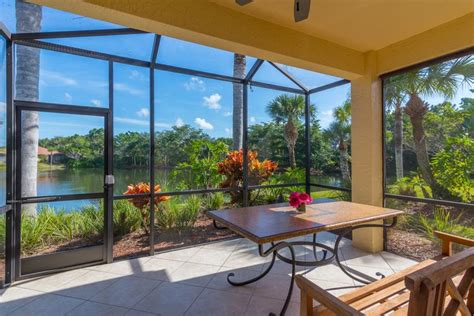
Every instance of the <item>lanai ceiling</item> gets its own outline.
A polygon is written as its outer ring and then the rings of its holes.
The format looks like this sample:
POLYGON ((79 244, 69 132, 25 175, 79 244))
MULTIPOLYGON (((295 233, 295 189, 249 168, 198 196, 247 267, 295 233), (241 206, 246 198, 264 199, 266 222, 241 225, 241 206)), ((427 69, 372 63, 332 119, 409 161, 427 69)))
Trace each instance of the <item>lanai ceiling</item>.
POLYGON ((237 5, 234 0, 211 0, 217 4, 245 14, 317 37, 363 52, 380 49, 384 47, 423 32, 474 11, 474 0, 312 0, 310 13, 307 20, 295 23, 293 19, 293 0, 256 0, 244 6, 237 5))

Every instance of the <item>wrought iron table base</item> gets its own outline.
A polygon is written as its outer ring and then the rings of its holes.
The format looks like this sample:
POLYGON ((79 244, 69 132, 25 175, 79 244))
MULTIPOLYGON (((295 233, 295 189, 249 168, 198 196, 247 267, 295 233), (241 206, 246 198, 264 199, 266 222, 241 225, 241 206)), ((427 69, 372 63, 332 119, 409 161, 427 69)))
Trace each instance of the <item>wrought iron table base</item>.
MULTIPOLYGON (((372 278, 368 281, 358 277, 351 273, 341 262, 338 252, 340 243, 343 238, 356 229, 367 228, 390 228, 395 226, 398 218, 394 217, 391 224, 366 224, 350 227, 337 237, 334 248, 320 243, 316 243, 316 234, 313 234, 313 241, 299 241, 291 242, 283 241, 271 243, 271 247, 266 250, 263 249, 263 245, 259 244, 258 247, 259 255, 264 258, 272 254, 272 259, 268 267, 262 273, 255 277, 244 281, 233 281, 234 273, 228 273, 227 280, 232 286, 243 286, 258 281, 267 275, 271 270, 277 257, 284 262, 291 264, 292 268, 291 279, 287 296, 284 305, 279 313, 284 316, 291 299, 294 283, 296 265, 301 266, 320 266, 328 264, 335 260, 340 269, 351 278, 363 284, 368 284, 377 280, 372 278), (312 246, 315 260, 305 261, 296 260, 294 246, 304 246, 307 245, 312 246), (287 248, 290 250, 291 258, 285 257, 277 251, 287 248), (317 255, 316 247, 323 248, 323 258, 318 260, 317 255), (330 256, 326 257, 329 250, 330 256)), ((377 275, 383 278, 385 276, 378 272, 377 275)), ((275 315, 273 312, 269 315, 275 315)))
MULTIPOLYGON (((243 286, 258 281, 267 275, 271 270, 277 257, 284 262, 291 264, 292 268, 291 278, 289 290, 283 307, 279 315, 284 315, 287 309, 291 299, 293 289, 296 270, 296 265, 303 266, 319 266, 328 264, 334 260, 335 256, 334 252, 329 246, 322 244, 316 242, 316 234, 313 234, 313 241, 298 241, 292 242, 282 241, 277 243, 273 242, 271 243, 271 247, 266 250, 263 249, 263 245, 258 245, 258 249, 260 257, 266 257, 271 254, 272 255, 272 259, 269 265, 262 273, 255 277, 248 280, 238 282, 231 279, 236 275, 233 273, 228 273, 227 280, 232 286, 243 286), (308 245, 313 247, 313 253, 316 260, 308 261, 302 261, 296 260, 296 254, 295 256, 294 246, 300 246, 302 245, 308 245), (278 252, 287 247, 290 251, 291 258, 286 257, 278 252), (317 254, 316 247, 320 247, 323 248, 323 258, 319 260, 317 258, 317 254), (331 256, 327 257, 327 251, 331 252, 331 256)), ((270 313, 271 316, 276 314, 270 313)))

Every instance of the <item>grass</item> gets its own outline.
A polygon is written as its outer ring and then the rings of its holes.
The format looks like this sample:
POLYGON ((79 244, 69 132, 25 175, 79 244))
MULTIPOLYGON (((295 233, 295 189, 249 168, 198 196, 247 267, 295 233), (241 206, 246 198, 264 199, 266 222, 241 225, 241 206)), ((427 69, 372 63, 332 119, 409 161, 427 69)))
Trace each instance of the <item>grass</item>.
MULTIPOLYGON (((44 171, 59 170, 63 170, 66 168, 64 164, 55 164, 51 165, 47 163, 42 162, 38 162, 38 171, 44 171)), ((0 162, 0 171, 5 171, 6 169, 6 163, 4 162, 0 162)))
POLYGON ((351 193, 342 191, 334 190, 322 190, 324 191, 319 191, 311 192, 311 197, 314 199, 324 198, 328 198, 338 200, 350 201, 350 194, 351 193))

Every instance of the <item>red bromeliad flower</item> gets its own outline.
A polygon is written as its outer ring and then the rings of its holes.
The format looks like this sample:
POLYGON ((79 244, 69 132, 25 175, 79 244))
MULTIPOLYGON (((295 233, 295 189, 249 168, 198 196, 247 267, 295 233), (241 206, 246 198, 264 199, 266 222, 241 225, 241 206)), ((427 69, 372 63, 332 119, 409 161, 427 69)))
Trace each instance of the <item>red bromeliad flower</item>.
POLYGON ((302 192, 294 192, 290 194, 289 200, 289 204, 293 207, 297 208, 302 204, 307 204, 305 205, 311 204, 313 200, 312 200, 311 196, 306 193, 302 192))

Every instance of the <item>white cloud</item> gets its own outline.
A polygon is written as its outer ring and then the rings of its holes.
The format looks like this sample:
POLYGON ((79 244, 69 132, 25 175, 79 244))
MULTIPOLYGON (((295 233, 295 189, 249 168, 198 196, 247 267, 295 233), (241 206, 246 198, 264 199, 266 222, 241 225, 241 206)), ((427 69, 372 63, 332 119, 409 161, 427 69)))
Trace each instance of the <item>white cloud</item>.
POLYGON ((332 121, 333 119, 333 110, 322 111, 318 118, 322 128, 327 128, 332 121))
POLYGON ((140 110, 135 113, 140 117, 144 117, 144 118, 148 117, 150 113, 149 110, 150 109, 145 108, 141 108, 140 110))
POLYGON ((253 123, 257 122, 256 121, 256 118, 253 116, 250 117, 250 122, 253 123))
POLYGON ((230 128, 225 128, 226 135, 227 134, 231 134, 231 132, 232 132, 230 128))
POLYGON ((45 85, 62 86, 75 86, 77 85, 77 81, 60 73, 52 71, 46 70, 42 70, 40 74, 41 82, 41 83, 45 85))
POLYGON ((175 126, 179 128, 180 127, 184 126, 185 124, 183 120, 179 117, 178 117, 175 123, 175 126))
POLYGON ((146 80, 145 75, 137 70, 131 70, 130 72, 129 79, 134 80, 140 81, 144 81, 146 80))
POLYGON ((207 130, 212 130, 214 128, 213 125, 206 121, 205 119, 201 118, 197 117, 194 122, 201 128, 207 130))
POLYGON ((116 122, 129 124, 132 125, 145 126, 149 126, 149 121, 147 120, 143 120, 133 119, 121 117, 115 117, 114 119, 116 122))
MULTIPOLYGON (((115 122, 129 124, 129 125, 144 126, 148 127, 149 125, 149 120, 143 120, 133 119, 122 117, 115 117, 114 120, 115 122)), ((170 128, 171 126, 170 124, 162 123, 155 123, 156 128, 157 127, 164 128, 170 128)))
POLYGON ((126 84, 122 83, 115 83, 114 85, 114 89, 118 91, 125 92, 126 92, 133 95, 141 95, 145 92, 142 90, 136 89, 131 87, 126 84))
POLYGON ((72 103, 72 98, 71 94, 70 94, 67 92, 65 92, 64 95, 65 99, 68 104, 72 103))
POLYGON ((184 86, 186 90, 191 91, 200 91, 202 92, 206 90, 205 84, 204 81, 196 77, 192 77, 187 81, 189 82, 184 83, 184 86))
POLYGON ((91 99, 90 101, 93 105, 97 107, 101 107, 101 101, 96 99, 91 99))
POLYGON ((216 93, 214 94, 213 94, 208 97, 203 97, 204 103, 203 101, 204 106, 205 106, 210 109, 218 110, 221 108, 221 104, 219 103, 222 98, 222 97, 220 94, 216 93))
POLYGON ((226 112, 225 113, 224 111, 223 116, 227 117, 232 116, 233 113, 229 111, 226 112))

